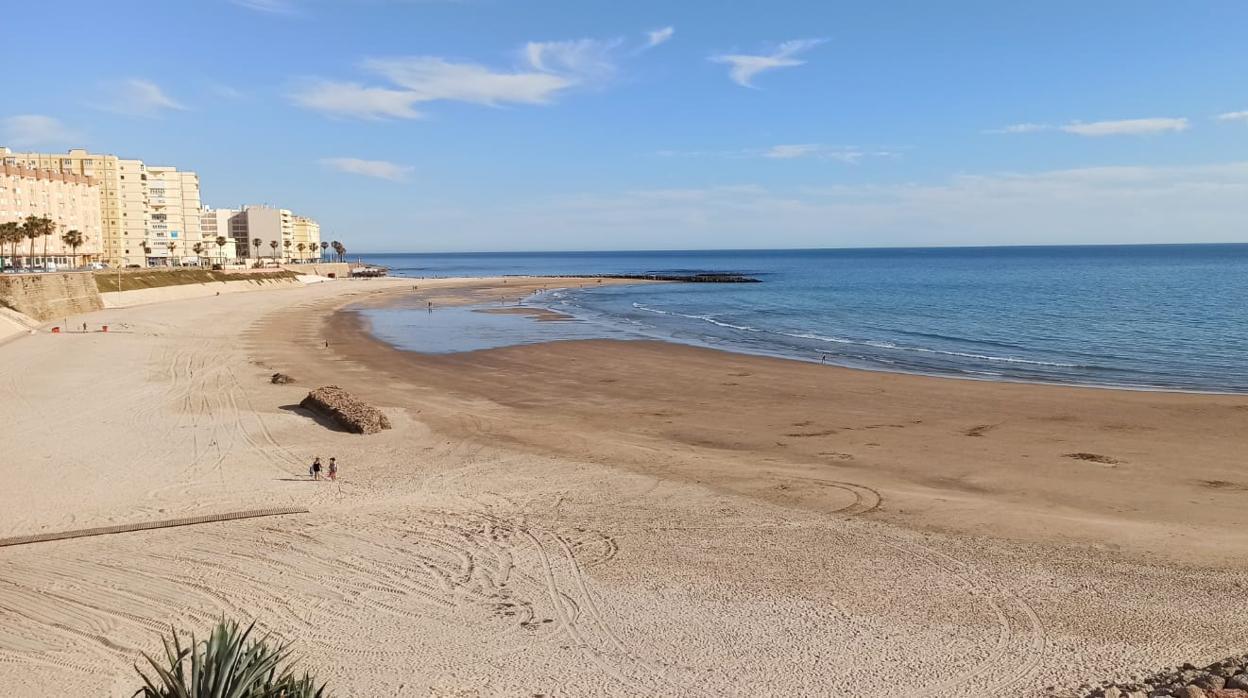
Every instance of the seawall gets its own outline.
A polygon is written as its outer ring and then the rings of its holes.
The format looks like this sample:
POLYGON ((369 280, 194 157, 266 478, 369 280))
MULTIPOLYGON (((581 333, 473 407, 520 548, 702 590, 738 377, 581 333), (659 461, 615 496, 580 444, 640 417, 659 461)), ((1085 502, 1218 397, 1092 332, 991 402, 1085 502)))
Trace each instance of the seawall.
POLYGON ((30 274, 0 274, 0 304, 41 322, 102 309, 104 305, 92 274, 87 272, 70 272, 64 273, 30 274))
POLYGON ((305 285, 299 279, 293 277, 280 279, 233 280, 229 281, 175 285, 113 292, 100 293, 105 308, 121 308, 154 303, 268 289, 299 287, 305 285))

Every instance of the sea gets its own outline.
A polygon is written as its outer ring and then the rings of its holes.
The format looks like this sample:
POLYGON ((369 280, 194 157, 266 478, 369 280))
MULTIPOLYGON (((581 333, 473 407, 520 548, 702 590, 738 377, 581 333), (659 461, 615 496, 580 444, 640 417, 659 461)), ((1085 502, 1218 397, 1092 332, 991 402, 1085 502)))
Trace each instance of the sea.
POLYGON ((417 304, 368 311, 374 334, 402 348, 430 352, 466 351, 533 342, 597 338, 654 339, 853 368, 977 379, 1203 392, 1248 393, 1248 244, 951 248, 419 254, 371 254, 362 260, 390 268, 391 275, 413 278, 512 275, 740 273, 759 279, 762 283, 721 284, 580 285, 552 282, 546 290, 531 297, 501 295, 488 306, 525 305, 554 309, 576 320, 564 323, 538 323, 520 315, 480 313, 481 308, 439 309, 432 313, 417 304))

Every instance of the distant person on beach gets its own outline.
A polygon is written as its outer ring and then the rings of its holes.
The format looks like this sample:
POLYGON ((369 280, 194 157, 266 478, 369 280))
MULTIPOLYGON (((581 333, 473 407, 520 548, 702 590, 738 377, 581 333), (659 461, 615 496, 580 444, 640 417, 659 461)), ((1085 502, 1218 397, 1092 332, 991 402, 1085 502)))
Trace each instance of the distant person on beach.
POLYGON ((322 464, 319 456, 314 458, 314 460, 309 469, 309 473, 313 478, 315 480, 319 480, 322 468, 322 464))
POLYGON ((328 464, 328 479, 332 481, 336 480, 338 469, 335 457, 331 457, 328 464))
POLYGON ((432 312, 432 301, 429 301, 428 304, 428 311, 431 312, 432 312))

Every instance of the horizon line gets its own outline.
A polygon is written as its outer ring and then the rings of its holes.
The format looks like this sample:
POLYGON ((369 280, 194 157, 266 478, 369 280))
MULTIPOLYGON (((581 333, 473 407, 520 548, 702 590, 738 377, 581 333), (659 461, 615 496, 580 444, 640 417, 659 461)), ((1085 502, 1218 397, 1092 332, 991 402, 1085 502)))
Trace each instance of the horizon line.
POLYGON ((1247 240, 1239 242, 1177 242, 1155 243, 1069 243, 1037 244, 1033 243, 968 245, 914 245, 827 247, 758 247, 736 248, 588 249, 565 249, 426 251, 365 250, 357 252, 348 252, 347 256, 355 255, 440 255, 539 254, 601 254, 624 253, 684 253, 707 252, 785 252, 915 250, 1074 248, 1174 247, 1213 246, 1248 246, 1247 240))

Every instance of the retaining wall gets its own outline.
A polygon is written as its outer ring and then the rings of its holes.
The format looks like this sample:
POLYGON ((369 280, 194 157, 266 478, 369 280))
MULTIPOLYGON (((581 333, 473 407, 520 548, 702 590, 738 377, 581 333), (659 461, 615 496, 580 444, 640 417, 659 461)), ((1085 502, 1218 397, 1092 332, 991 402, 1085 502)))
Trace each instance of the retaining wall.
POLYGON ((104 308, 122 308, 153 303, 268 289, 299 287, 305 285, 295 278, 277 279, 235 280, 230 281, 179 285, 101 293, 104 308))
POLYGON ((69 272, 63 273, 28 274, 0 274, 0 303, 36 320, 47 321, 102 309, 104 305, 92 274, 88 272, 69 272))

